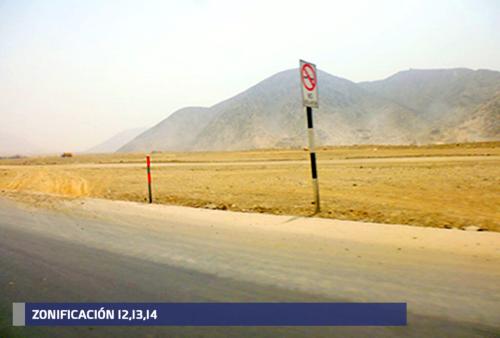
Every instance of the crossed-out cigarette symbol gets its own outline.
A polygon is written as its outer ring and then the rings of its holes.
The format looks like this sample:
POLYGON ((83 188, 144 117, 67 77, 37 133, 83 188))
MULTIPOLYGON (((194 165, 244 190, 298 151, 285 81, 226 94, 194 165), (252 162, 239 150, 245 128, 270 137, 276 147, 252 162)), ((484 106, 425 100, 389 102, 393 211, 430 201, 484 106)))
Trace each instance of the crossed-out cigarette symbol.
POLYGON ((315 89, 316 85, 316 76, 315 72, 313 68, 310 64, 304 64, 302 67, 301 71, 302 77, 302 82, 304 86, 308 91, 312 91, 315 89))

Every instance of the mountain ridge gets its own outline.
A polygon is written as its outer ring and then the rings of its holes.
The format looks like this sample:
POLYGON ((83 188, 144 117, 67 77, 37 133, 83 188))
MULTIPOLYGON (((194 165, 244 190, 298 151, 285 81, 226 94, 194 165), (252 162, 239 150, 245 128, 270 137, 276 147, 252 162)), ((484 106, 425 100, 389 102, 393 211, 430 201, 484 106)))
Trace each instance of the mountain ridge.
MULTIPOLYGON (((383 80, 356 83, 319 70, 318 75, 320 108, 315 110, 315 128, 319 145, 382 144, 415 144, 441 142, 445 140, 452 142, 454 137, 467 140, 467 132, 454 136, 453 129, 466 122, 479 107, 495 97, 500 90, 500 72, 488 70, 473 70, 465 68, 452 69, 422 70, 412 69, 396 73, 383 80)), ((289 69, 274 74, 234 96, 209 107, 188 107, 178 110, 118 150, 122 152, 147 151, 185 151, 240 150, 263 148, 299 147, 306 144, 305 122, 301 100, 299 74, 297 69, 289 69)), ((477 139, 476 135, 484 135, 488 139, 498 139, 499 135, 493 127, 493 133, 483 133, 473 128, 485 128, 481 123, 467 124, 471 139, 477 139)), ((485 121, 495 121, 488 117, 485 121)), ((485 105, 486 110, 493 109, 485 105)))

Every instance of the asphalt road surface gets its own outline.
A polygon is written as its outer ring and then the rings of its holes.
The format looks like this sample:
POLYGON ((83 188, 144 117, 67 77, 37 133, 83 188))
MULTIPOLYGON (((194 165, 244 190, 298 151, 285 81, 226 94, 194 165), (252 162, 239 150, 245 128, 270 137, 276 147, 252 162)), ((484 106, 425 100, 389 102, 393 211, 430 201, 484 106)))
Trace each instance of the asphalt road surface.
MULTIPOLYGON (((403 246, 393 249, 389 244, 373 243, 341 237, 318 237, 295 230, 309 222, 299 218, 291 218, 282 224, 265 226, 269 216, 257 219, 249 215, 178 207, 142 206, 127 202, 85 201, 70 202, 60 210, 43 210, 25 206, 0 198, 0 336, 67 337, 152 336, 310 336, 431 337, 435 336, 466 337, 492 337, 500 335, 500 277, 497 256, 472 257, 465 251, 454 257, 452 252, 403 246), (223 301, 227 302, 356 301, 407 301, 409 310, 409 325, 405 327, 153 327, 11 327, 11 302, 182 302, 223 301), (241 225, 236 220, 248 216, 253 222, 241 225)), ((487 245, 498 240, 497 234, 478 234, 470 234, 471 245, 487 245)), ((427 230, 404 227, 405 232, 427 230)))

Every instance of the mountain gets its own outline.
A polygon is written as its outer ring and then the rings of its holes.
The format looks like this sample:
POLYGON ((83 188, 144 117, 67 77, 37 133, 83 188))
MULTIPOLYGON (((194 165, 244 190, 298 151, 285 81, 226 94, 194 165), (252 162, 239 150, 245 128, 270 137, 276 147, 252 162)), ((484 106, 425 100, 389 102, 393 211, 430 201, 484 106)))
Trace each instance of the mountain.
MULTIPOLYGON (((279 147, 296 147, 305 145, 305 114, 302 106, 298 73, 295 68, 274 75, 243 92, 227 100, 208 108, 185 108, 177 111, 154 127, 140 135, 119 150, 127 152, 161 150, 234 150, 279 147)), ((360 87, 356 83, 319 71, 318 78, 320 85, 320 108, 315 111, 315 127, 319 144, 386 143, 407 143, 413 141, 411 134, 419 124, 419 118, 415 112, 389 100, 382 99, 360 87)))
MULTIPOLYGON (((318 145, 379 144, 402 144, 452 141, 464 135, 453 134, 453 130, 460 127, 489 139, 499 139, 498 130, 491 127, 496 115, 490 111, 496 107, 494 99, 500 90, 500 73, 486 70, 449 69, 445 70, 411 70, 398 73, 384 80, 358 83, 334 76, 322 71, 318 71, 320 107, 314 110, 315 128, 318 145), (484 122, 467 122, 471 119, 484 122)), ((166 151, 239 150, 261 148, 298 147, 306 145, 305 114, 302 106, 298 70, 292 69, 275 74, 243 92, 211 107, 188 107, 177 111, 155 126, 138 136, 119 150, 126 152, 159 150, 166 151)))
MULTIPOLYGON (((500 91, 500 72, 485 70, 474 70, 462 68, 455 69, 415 70, 402 71, 384 80, 360 83, 360 86, 379 96, 396 102, 401 105, 418 112, 420 117, 424 120, 426 126, 424 135, 420 135, 424 141, 433 140, 439 141, 442 131, 456 128, 470 118, 472 113, 477 110, 480 106, 495 97, 500 91)), ((456 141, 452 139, 448 141, 456 141)))
POLYGON ((118 149, 132 140, 137 136, 146 130, 148 128, 134 128, 136 129, 131 129, 123 131, 117 134, 105 141, 85 151, 87 153, 109 153, 116 152, 118 149))
POLYGON ((455 128, 450 128, 444 131, 441 137, 445 142, 476 142, 492 140, 498 140, 500 133, 500 91, 495 97, 480 106, 468 117, 455 128))
MULTIPOLYGON (((301 102, 298 70, 289 70, 277 74, 265 80, 244 92, 211 108, 214 116, 203 130, 198 135, 192 149, 207 150, 226 149, 230 150, 277 147, 297 147, 305 144, 305 114, 301 102)), ((315 111, 315 127, 319 144, 384 143, 411 142, 406 136, 410 132, 402 122, 405 120, 419 122, 415 113, 395 103, 377 97, 361 88, 353 82, 319 71, 318 78, 320 85, 320 108, 315 111)))
POLYGON ((162 121, 158 124, 142 133, 119 149, 120 152, 148 151, 157 150, 176 150, 180 151, 193 149, 193 145, 197 136, 208 123, 213 116, 213 112, 210 109, 202 107, 186 107, 175 112, 167 118, 162 121))

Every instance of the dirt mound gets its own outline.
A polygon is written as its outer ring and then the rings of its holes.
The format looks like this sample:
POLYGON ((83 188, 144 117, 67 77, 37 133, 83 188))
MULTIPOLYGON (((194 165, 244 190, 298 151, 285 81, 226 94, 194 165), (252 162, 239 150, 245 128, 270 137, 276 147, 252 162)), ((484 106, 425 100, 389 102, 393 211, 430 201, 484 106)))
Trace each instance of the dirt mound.
POLYGON ((74 176, 65 172, 51 172, 47 170, 38 170, 36 171, 24 171, 17 174, 7 187, 8 190, 23 191, 28 191, 53 194, 71 197, 89 196, 89 190, 87 181, 80 177, 74 176))

